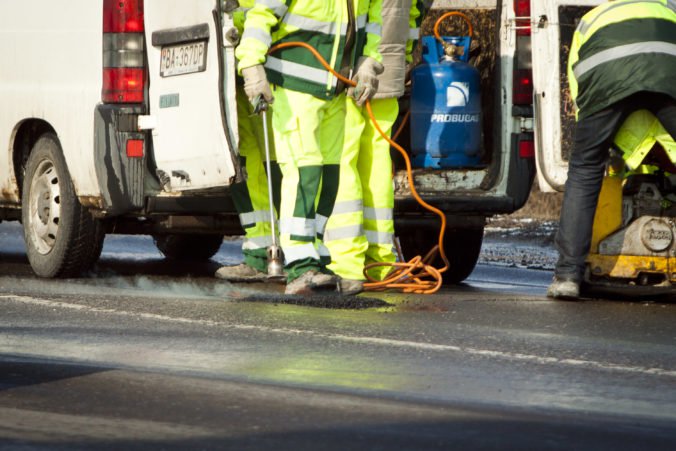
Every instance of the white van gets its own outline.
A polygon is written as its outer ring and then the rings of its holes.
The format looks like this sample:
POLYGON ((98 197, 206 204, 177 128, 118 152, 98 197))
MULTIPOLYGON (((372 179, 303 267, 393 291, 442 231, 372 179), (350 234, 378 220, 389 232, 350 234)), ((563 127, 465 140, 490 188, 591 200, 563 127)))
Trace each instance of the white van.
POLYGON ((226 189, 234 178, 237 134, 234 86, 234 48, 227 36, 233 22, 224 9, 236 7, 236 3, 211 0, 72 0, 66 3, 47 0, 0 0, 0 53, 6 56, 0 71, 0 141, 4 150, 0 157, 0 220, 23 220, 28 258, 37 275, 46 277, 73 276, 89 268, 98 259, 105 233, 140 233, 156 235, 158 247, 170 257, 209 258, 218 250, 225 232, 238 229, 236 215, 223 213, 234 211, 226 189))
MULTIPOLYGON (((239 4, 233 0, 71 0, 66 3, 47 0, 0 0, 0 54, 4 55, 0 75, 0 142, 5 150, 0 156, 0 220, 23 220, 28 256, 35 273, 44 277, 74 276, 92 266, 99 256, 105 233, 150 234, 167 257, 209 259, 219 248, 223 235, 243 233, 227 189, 236 176, 237 129, 232 12, 239 4)), ((444 280, 456 283, 469 276, 478 259, 486 217, 517 211, 527 200, 535 174, 531 62, 531 17, 529 0, 437 0, 423 26, 427 34, 443 10, 462 10, 474 21, 474 37, 482 49, 474 61, 481 74, 484 122, 482 154, 483 168, 415 169, 415 181, 422 196, 448 214, 449 226, 445 244, 452 265, 444 280)), ((401 165, 396 173, 396 227, 405 253, 417 253, 434 245, 438 223, 413 201, 401 165)), ((448 22, 448 34, 466 34, 465 24, 448 22)), ((534 1, 533 10, 561 3, 555 0, 534 1)), ((536 19, 532 34, 540 33, 536 19)))

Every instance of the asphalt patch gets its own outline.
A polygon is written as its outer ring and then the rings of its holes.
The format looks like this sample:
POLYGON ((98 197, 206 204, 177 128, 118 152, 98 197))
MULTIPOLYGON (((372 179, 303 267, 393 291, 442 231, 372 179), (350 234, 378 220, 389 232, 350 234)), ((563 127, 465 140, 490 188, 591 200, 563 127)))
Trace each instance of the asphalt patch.
POLYGON ((338 294, 328 293, 319 293, 310 295, 302 295, 266 294, 242 297, 236 301, 241 302, 254 302, 276 304, 294 305, 318 308, 360 310, 374 308, 391 307, 393 305, 381 299, 363 296, 343 296, 338 294))

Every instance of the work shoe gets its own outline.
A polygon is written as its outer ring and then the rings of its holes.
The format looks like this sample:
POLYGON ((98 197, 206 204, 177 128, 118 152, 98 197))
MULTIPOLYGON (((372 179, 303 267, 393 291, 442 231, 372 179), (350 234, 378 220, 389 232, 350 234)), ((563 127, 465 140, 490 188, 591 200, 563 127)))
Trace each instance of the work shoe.
POLYGON ((547 297, 557 299, 578 299, 580 292, 580 283, 570 278, 560 278, 555 276, 547 291, 547 297))
POLYGON ((313 294, 319 289, 336 288, 338 280, 336 276, 321 273, 315 270, 309 270, 286 285, 285 294, 290 295, 300 295, 313 294))
POLYGON ((351 296, 356 295, 360 293, 364 290, 364 281, 360 280, 356 280, 348 279, 341 278, 338 284, 340 294, 346 296, 351 296))
POLYGON ((318 271, 312 271, 315 273, 312 277, 312 282, 315 286, 320 287, 330 287, 337 288, 337 284, 339 279, 336 275, 323 273, 318 271))
POLYGON ((267 274, 256 269, 244 263, 237 265, 224 266, 218 269, 215 274, 215 277, 226 280, 258 279, 266 278, 267 274))

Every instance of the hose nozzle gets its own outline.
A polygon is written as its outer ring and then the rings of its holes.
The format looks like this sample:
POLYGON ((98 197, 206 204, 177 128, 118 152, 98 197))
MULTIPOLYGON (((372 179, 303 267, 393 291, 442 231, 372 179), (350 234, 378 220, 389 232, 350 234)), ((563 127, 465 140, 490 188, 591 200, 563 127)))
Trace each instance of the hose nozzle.
POLYGON ((281 248, 274 244, 267 248, 267 257, 268 263, 267 270, 268 276, 275 277, 283 276, 283 257, 281 248))

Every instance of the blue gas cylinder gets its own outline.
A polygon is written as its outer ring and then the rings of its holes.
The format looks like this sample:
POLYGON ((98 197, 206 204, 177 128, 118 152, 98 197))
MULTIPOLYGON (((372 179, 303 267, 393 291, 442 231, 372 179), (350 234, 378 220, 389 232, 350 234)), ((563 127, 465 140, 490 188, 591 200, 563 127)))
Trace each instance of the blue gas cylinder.
POLYGON ((443 39, 465 49, 463 56, 451 58, 444 56, 442 45, 432 36, 424 36, 422 40, 423 62, 412 71, 411 116, 411 148, 413 166, 431 168, 474 167, 481 166, 480 156, 482 131, 482 120, 480 86, 480 76, 478 70, 468 63, 470 37, 444 37, 443 39))

